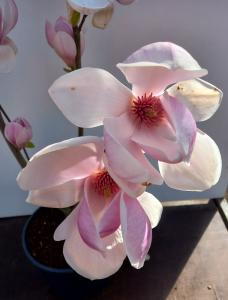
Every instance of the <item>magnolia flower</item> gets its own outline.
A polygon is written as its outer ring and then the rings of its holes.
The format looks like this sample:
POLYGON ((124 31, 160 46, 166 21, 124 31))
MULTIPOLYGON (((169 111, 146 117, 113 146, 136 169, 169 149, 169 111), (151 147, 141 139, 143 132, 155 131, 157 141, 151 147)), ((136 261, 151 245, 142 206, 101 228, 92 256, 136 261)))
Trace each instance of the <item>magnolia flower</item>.
MULTIPOLYGON (((145 169, 136 170, 129 162, 123 162, 122 177, 116 175, 110 167, 106 159, 103 146, 103 139, 96 137, 81 137, 64 141, 47 147, 36 154, 18 176, 18 182, 21 188, 30 191, 27 201, 33 204, 50 207, 68 207, 79 203, 73 211, 57 229, 54 236, 55 240, 65 240, 63 252, 66 260, 71 267, 81 275, 91 279, 100 279, 111 275, 119 269, 127 255, 132 265, 136 268, 142 267, 152 239, 151 227, 155 227, 159 222, 162 210, 160 202, 153 196, 146 192, 136 198, 132 193, 139 195, 143 192, 145 188, 136 183, 138 176, 147 176, 150 171, 149 163, 145 169), (125 169, 126 165, 132 173, 132 178, 125 169)), ((146 161, 142 155, 142 161, 146 161)))
POLYGON ((17 50, 16 46, 13 41, 9 38, 7 36, 10 31, 14 28, 17 22, 18 18, 18 9, 14 1, 15 0, 3 0, 0 5, 0 72, 5 73, 7 73, 11 71, 14 66, 15 62, 16 54, 17 50))
MULTIPOLYGON (((54 27, 50 22, 47 21, 46 24, 45 30, 46 34, 46 38, 49 44, 55 51, 58 56, 65 62, 67 66, 73 69, 75 68, 75 59, 77 51, 76 49, 76 45, 74 40, 74 36, 73 29, 71 25, 67 20, 67 19, 63 17, 59 17, 56 22, 54 27)), ((83 54, 84 50, 84 38, 82 34, 81 35, 81 54, 83 54)))
POLYGON ((197 131, 196 122, 206 120, 214 114, 221 102, 222 92, 212 85, 198 78, 207 74, 207 70, 201 68, 188 52, 175 44, 164 42, 159 42, 144 47, 134 53, 123 63, 117 65, 132 85, 132 91, 123 85, 109 73, 101 69, 87 68, 76 71, 61 77, 54 82, 49 91, 51 97, 66 117, 75 125, 89 128, 104 124, 105 148, 110 165, 117 174, 121 174, 120 160, 135 157, 132 147, 136 144, 144 151, 154 159, 158 160, 161 172, 167 184, 176 188, 194 190, 203 190, 217 183, 221 170, 221 157, 218 148, 212 139, 203 133, 197 131), (182 176, 182 181, 177 176, 173 177, 177 172, 178 167, 178 174, 182 176), (196 180, 191 178, 200 178, 200 186, 196 180), (204 163, 200 159, 203 151, 204 163), (177 82, 174 86, 169 86, 177 82), (204 175, 201 179, 202 171, 204 175), (172 180, 168 180, 171 175, 172 180), (205 163, 209 161, 214 163, 205 163))
MULTIPOLYGON (((67 0, 67 2, 71 8, 85 15, 88 15, 93 14, 92 24, 96 27, 99 28, 104 29, 108 24, 112 17, 113 11, 114 11, 114 7, 113 3, 116 1, 114 0, 67 0)), ((134 2, 134 0, 115 0, 118 2, 121 4, 126 5, 130 4, 134 2)))
POLYGON ((28 121, 24 118, 16 118, 16 119, 6 124, 4 131, 4 134, 7 140, 17 148, 20 149, 24 148, 30 142, 32 138, 32 128, 28 121))

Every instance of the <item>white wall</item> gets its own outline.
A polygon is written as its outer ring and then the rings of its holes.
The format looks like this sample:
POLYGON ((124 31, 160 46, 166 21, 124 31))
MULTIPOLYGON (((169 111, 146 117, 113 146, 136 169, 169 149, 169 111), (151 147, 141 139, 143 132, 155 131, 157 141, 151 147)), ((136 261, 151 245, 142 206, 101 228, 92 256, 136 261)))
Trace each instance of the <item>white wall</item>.
MULTIPOLYGON (((199 127, 205 131, 219 144, 223 159, 223 174, 219 184, 207 192, 203 193, 187 193, 171 190, 165 186, 152 188, 151 191, 161 200, 183 199, 222 196, 228 179, 228 153, 227 120, 228 105, 226 98, 228 91, 228 61, 227 57, 228 49, 228 40, 227 36, 228 22, 227 14, 228 8, 228 2, 224 0, 217 1, 211 0, 200 0, 196 1, 184 0, 140 0, 128 7, 117 5, 113 19, 108 29, 103 31, 87 26, 86 41, 86 50, 83 60, 83 66, 103 67, 125 82, 123 77, 115 67, 116 63, 121 61, 138 48, 149 43, 159 41, 172 41, 186 48, 199 62, 204 67, 208 68, 209 74, 205 79, 221 88, 225 95, 223 104, 215 116, 209 121, 199 124, 199 127)), ((16 69, 9 75, 0 75, 1 102, 12 118, 18 116, 25 116, 32 123, 34 130, 34 141, 37 146, 36 151, 48 144, 75 136, 75 129, 62 115, 48 97, 47 89, 56 78, 63 73, 62 69, 63 64, 47 45, 44 34, 44 24, 46 19, 53 21, 60 15, 65 15, 64 0, 16 0, 19 8, 20 16, 18 24, 10 36, 16 41, 19 50, 16 69)), ((35 208, 24 203, 26 193, 21 192, 14 181, 19 169, 11 154, 0 137, 1 150, 0 155, 0 216, 27 214, 35 208)), ((86 134, 101 134, 101 130, 97 129, 87 130, 86 134)))

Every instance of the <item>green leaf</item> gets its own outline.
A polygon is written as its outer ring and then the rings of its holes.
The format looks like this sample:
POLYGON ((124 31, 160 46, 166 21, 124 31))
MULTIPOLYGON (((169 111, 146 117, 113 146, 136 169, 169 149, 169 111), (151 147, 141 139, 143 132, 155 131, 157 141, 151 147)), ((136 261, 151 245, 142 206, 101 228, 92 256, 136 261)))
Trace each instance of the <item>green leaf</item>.
POLYGON ((70 24, 71 23, 73 27, 77 25, 78 25, 78 24, 80 20, 80 13, 74 10, 71 14, 70 20, 70 24))
POLYGON ((35 145, 31 142, 33 141, 29 141, 25 146, 25 148, 35 148, 35 145))

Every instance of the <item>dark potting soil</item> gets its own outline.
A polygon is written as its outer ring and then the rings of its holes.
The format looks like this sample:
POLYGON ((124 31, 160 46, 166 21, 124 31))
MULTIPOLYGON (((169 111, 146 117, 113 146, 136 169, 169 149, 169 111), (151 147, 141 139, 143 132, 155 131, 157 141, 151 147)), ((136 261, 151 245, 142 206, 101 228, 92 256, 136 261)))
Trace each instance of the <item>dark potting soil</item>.
POLYGON ((65 215, 61 211, 57 209, 47 208, 41 208, 35 213, 30 222, 27 228, 26 238, 28 249, 33 257, 40 263, 45 265, 49 267, 58 268, 67 268, 69 267, 66 262, 63 255, 63 247, 64 241, 55 242, 53 238, 54 233, 59 224, 65 219, 65 215))

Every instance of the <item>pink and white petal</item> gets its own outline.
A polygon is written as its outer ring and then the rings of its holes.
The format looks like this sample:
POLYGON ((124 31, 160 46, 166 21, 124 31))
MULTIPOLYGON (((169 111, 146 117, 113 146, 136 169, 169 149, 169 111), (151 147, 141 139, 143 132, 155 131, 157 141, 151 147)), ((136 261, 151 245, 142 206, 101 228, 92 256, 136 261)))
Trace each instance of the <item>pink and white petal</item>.
POLYGON ((54 40, 56 33, 56 32, 53 25, 48 21, 46 21, 45 27, 45 31, 46 39, 50 47, 54 48, 54 40))
POLYGON ((30 191, 27 199, 25 201, 34 205, 45 207, 59 208, 63 208, 72 206, 79 202, 82 196, 82 194, 84 179, 80 179, 82 180, 72 180, 63 184, 50 188, 38 190, 34 190, 30 191))
MULTIPOLYGON (((77 220, 78 229, 82 239, 89 247, 100 252, 103 256, 104 250, 104 246, 100 237, 97 226, 95 218, 92 211, 90 207, 90 202, 94 199, 88 199, 89 195, 88 191, 88 187, 90 187, 88 184, 90 179, 89 178, 85 180, 84 191, 84 195, 79 205, 77 220)), ((100 197, 100 201, 102 201, 104 197, 100 197)))
POLYGON ((151 128, 145 127, 137 129, 134 133, 131 138, 134 142, 139 144, 141 148, 145 151, 145 153, 152 157, 153 159, 163 161, 170 163, 176 163, 181 161, 186 157, 184 157, 181 145, 176 141, 171 140, 162 136, 160 131, 158 127, 151 128))
POLYGON ((119 191, 110 202, 110 203, 106 209, 105 210, 98 224, 99 232, 100 236, 103 237, 104 237, 113 233, 119 228, 120 224, 120 200, 121 192, 119 191))
POLYGON ((92 249, 85 244, 82 239, 76 227, 69 238, 65 242, 64 246, 63 251, 64 256, 67 262, 78 274, 91 280, 102 279, 108 277, 117 272, 122 265, 124 260, 126 256, 126 253, 124 248, 121 234, 119 230, 113 234, 103 239, 102 240, 105 248, 104 257, 97 251, 92 249))
POLYGON ((101 29, 105 29, 109 23, 112 17, 114 10, 114 8, 113 3, 105 8, 96 12, 93 16, 92 21, 92 25, 97 28, 101 29))
POLYGON ((51 145, 40 151, 31 158, 27 165, 19 174, 17 179, 20 187, 25 190, 33 190, 49 188, 58 185, 62 184, 73 179, 82 179, 88 176, 98 168, 99 168, 101 159, 103 154, 103 139, 96 137, 81 137, 79 138, 75 138, 51 145))
POLYGON ((68 239, 71 235, 73 231, 78 230, 77 227, 77 221, 78 209, 78 205, 65 219, 57 228, 54 233, 54 240, 56 241, 60 241, 68 239))
POLYGON ((155 228, 158 224, 161 218, 163 207, 160 201, 155 197, 151 194, 147 192, 144 192, 142 195, 137 198, 140 204, 144 210, 148 217, 150 221, 152 228, 155 228))
POLYGON ((133 183, 142 183, 154 181, 154 182, 159 184, 163 181, 160 175, 155 169, 152 175, 151 173, 151 168, 148 170, 139 158, 142 154, 141 148, 130 139, 135 129, 131 119, 130 118, 127 113, 126 113, 117 118, 106 118, 104 121, 104 136, 105 150, 109 165, 115 174, 127 181, 133 183), (151 179, 151 175, 153 176, 151 179))
POLYGON ((10 45, 4 44, 5 45, 0 45, 0 73, 8 73, 12 71, 15 66, 16 60, 16 56, 15 49, 13 49, 10 45))
POLYGON ((49 94, 55 103, 69 121, 78 126, 89 128, 98 126, 103 124, 104 118, 118 116, 127 110, 132 94, 130 90, 119 82, 118 80, 105 70, 93 68, 84 68, 67 74, 57 79, 49 89, 49 94))
POLYGON ((110 5, 110 1, 108 0, 67 0, 68 4, 75 10, 85 15, 87 15, 95 13, 95 12, 105 8, 106 7, 110 5))
POLYGON ((207 70, 201 68, 197 62, 186 50, 179 46, 169 42, 159 42, 157 43, 153 43, 143 47, 135 52, 122 63, 118 64, 117 66, 124 74, 126 78, 133 86, 133 91, 136 96, 141 96, 147 93, 152 93, 155 95, 161 94, 168 85, 181 81, 204 76, 207 74, 207 70))
POLYGON ((109 165, 108 159, 107 158, 105 154, 103 158, 105 166, 105 167, 109 174, 119 187, 122 190, 129 195, 133 197, 137 197, 142 194, 145 190, 146 189, 146 185, 139 184, 135 183, 128 182, 127 180, 122 178, 116 174, 115 173, 109 165))
POLYGON ((53 47, 60 58, 64 59, 63 60, 68 66, 73 67, 75 64, 76 51, 76 47, 75 43, 73 39, 68 33, 61 31, 60 31, 56 33, 56 34, 53 41, 53 47))
POLYGON ((174 188, 179 190, 190 191, 202 191, 206 190, 210 188, 217 183, 221 175, 222 163, 220 152, 218 147, 214 141, 207 135, 201 131, 198 130, 194 147, 189 163, 182 162, 178 164, 174 164, 172 165, 161 162, 159 162, 159 168, 162 175, 166 183, 169 187, 174 188))
POLYGON ((196 121, 203 121, 207 120, 214 115, 221 103, 223 95, 222 91, 213 85, 203 80, 199 79, 191 80, 180 82, 168 88, 167 93, 171 96, 176 98, 187 106, 189 110, 190 110, 196 121))
POLYGON ((125 249, 132 266, 138 269, 143 267, 145 259, 151 245, 152 237, 151 223, 144 210, 139 203, 137 199, 131 197, 123 193, 121 199, 120 207, 121 225, 125 249))
POLYGON ((166 92, 160 97, 164 110, 166 111, 169 120, 175 130, 176 134, 177 143, 181 145, 183 156, 184 159, 188 160, 192 152, 195 140, 196 134, 196 123, 191 113, 187 107, 180 101, 176 98, 169 96, 166 92))
POLYGON ((55 30, 56 32, 60 31, 65 32, 71 36, 73 39, 73 30, 71 25, 67 20, 65 17, 60 16, 57 20, 55 24, 55 30))
POLYGON ((2 28, 3 36, 6 36, 15 26, 18 20, 18 9, 14 0, 4 0, 4 7, 3 16, 4 16, 2 28))

